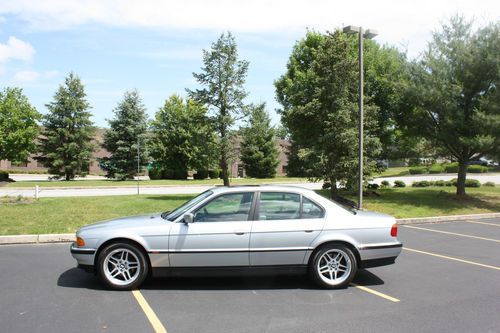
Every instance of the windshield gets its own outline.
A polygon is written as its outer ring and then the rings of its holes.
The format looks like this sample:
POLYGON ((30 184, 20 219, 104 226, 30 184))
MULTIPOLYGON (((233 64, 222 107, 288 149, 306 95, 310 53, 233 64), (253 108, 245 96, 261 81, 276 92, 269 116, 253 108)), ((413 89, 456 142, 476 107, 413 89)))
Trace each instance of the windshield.
POLYGON ((213 194, 213 192, 209 190, 204 192, 192 199, 188 201, 176 209, 171 212, 165 212, 161 214, 162 218, 170 221, 174 221, 176 219, 188 210, 206 198, 213 194))

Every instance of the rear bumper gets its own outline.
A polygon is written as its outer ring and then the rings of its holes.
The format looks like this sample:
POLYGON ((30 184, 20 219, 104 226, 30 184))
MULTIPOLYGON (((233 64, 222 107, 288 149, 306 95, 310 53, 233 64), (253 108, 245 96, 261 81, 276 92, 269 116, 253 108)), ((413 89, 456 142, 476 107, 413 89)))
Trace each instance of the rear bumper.
POLYGON ((395 263, 395 260, 402 251, 402 243, 398 242, 393 243, 379 244, 372 244, 365 246, 359 248, 360 260, 361 258, 360 268, 366 268, 389 265, 395 263))
POLYGON ((87 266, 93 266, 94 264, 94 259, 96 251, 95 249, 87 248, 81 248, 77 247, 75 243, 72 243, 70 249, 71 254, 75 260, 77 260, 78 265, 87 266))

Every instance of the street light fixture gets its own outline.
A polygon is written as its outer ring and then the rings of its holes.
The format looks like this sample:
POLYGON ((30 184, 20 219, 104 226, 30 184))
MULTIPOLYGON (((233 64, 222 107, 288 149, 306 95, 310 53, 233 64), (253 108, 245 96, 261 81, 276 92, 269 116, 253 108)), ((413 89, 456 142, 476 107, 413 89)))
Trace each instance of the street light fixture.
POLYGON ((358 104, 359 108, 358 115, 358 136, 359 134, 358 147, 359 151, 358 156, 359 159, 358 164, 358 171, 359 175, 358 182, 358 209, 362 209, 363 197, 363 94, 364 96, 363 88, 364 83, 363 72, 363 38, 371 39, 377 36, 377 31, 372 29, 362 30, 364 28, 350 25, 343 28, 343 32, 349 34, 358 34, 358 49, 359 85, 359 99, 358 104))

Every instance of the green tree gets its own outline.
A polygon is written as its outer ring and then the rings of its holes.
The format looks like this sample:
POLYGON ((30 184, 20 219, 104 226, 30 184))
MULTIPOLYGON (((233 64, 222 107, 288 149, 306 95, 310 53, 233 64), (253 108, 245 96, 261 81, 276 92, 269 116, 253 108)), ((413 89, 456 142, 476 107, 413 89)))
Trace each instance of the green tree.
POLYGON ((7 87, 0 94, 0 160, 7 159, 13 161, 25 161, 31 153, 36 150, 36 140, 39 132, 39 128, 37 121, 41 119, 41 115, 38 112, 30 103, 20 88, 11 88, 7 87))
POLYGON ((86 93, 79 77, 72 73, 66 78, 64 84, 59 86, 52 102, 46 104, 49 113, 44 116, 42 121, 43 131, 39 146, 40 155, 37 159, 43 163, 49 170, 49 172, 69 180, 73 179, 77 175, 85 175, 88 171, 93 152, 95 148, 93 142, 95 129, 91 120, 90 106, 86 99, 86 93))
POLYGON ((250 116, 247 122, 247 126, 240 131, 242 136, 241 151, 241 161, 243 162, 245 169, 247 175, 254 178, 271 178, 276 176, 276 168, 279 163, 278 158, 278 151, 276 145, 275 129, 271 127, 269 116, 265 109, 265 104, 263 103, 256 106, 250 106, 250 116))
POLYGON ((123 98, 114 110, 114 118, 108 121, 110 129, 105 132, 102 147, 112 154, 110 157, 106 157, 99 160, 101 168, 106 171, 108 178, 116 178, 120 180, 133 179, 138 170, 138 161, 140 169, 148 163, 148 156, 146 146, 146 134, 148 125, 146 109, 137 90, 126 91, 123 98))
POLYGON ((193 100, 184 101, 180 96, 172 95, 156 113, 155 118, 151 123, 152 137, 150 144, 151 156, 153 157, 156 167, 165 170, 171 170, 174 175, 178 174, 185 175, 188 170, 207 170, 215 165, 216 155, 216 136, 210 120, 207 115, 207 108, 193 100))
MULTIPOLYGON (((275 82, 278 100, 282 106, 280 113, 284 124, 290 133, 292 144, 297 145, 295 158, 304 161, 304 170, 310 178, 325 180, 330 186, 332 199, 338 196, 337 182, 349 188, 354 188, 357 182, 356 169, 358 164, 357 109, 357 50, 353 38, 338 31, 324 35, 314 32, 308 32, 305 38, 299 41, 294 47, 287 66, 287 72, 275 82)), ((380 151, 380 141, 375 137, 377 108, 368 97, 365 109, 365 163, 364 175, 369 175, 375 168, 374 158, 380 151)))
POLYGON ((219 137, 218 144, 219 158, 223 181, 225 186, 229 186, 229 162, 232 157, 234 135, 232 128, 235 120, 243 116, 245 112, 245 107, 243 101, 247 94, 243 87, 245 82, 249 62, 242 60, 238 60, 237 46, 234 38, 230 32, 226 34, 222 34, 216 42, 212 44, 211 51, 203 50, 203 66, 200 73, 193 73, 194 77, 204 87, 193 91, 187 90, 191 98, 207 106, 212 115, 212 121, 219 137))
POLYGON ((500 27, 498 23, 491 24, 476 31, 472 31, 472 22, 467 22, 463 17, 452 17, 448 24, 443 25, 441 30, 433 34, 433 38, 421 60, 411 65, 411 80, 408 86, 408 112, 403 119, 414 135, 420 135, 432 142, 435 146, 446 150, 459 164, 456 196, 465 196, 465 183, 468 161, 476 160, 485 155, 498 153, 500 148, 500 92, 498 88, 500 83, 500 27))

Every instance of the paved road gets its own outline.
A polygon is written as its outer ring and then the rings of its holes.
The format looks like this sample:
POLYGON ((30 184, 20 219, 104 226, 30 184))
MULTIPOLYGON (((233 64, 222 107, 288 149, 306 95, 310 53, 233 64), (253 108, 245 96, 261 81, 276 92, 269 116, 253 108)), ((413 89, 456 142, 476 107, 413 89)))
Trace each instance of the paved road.
MULTIPOLYGON (((78 188, 40 188, 39 197, 60 197, 83 196, 98 196, 121 195, 130 195, 137 194, 137 187, 129 186, 122 186, 120 187, 100 187, 78 188)), ((183 186, 141 186, 139 190, 141 194, 197 194, 215 186, 211 185, 185 185, 183 186)), ((0 188, 0 196, 18 196, 35 197, 35 188, 20 188, 16 189, 4 188, 0 188)), ((278 183, 281 185, 297 186, 312 189, 321 189, 323 183, 288 183, 290 184, 278 183)))
MULTIPOLYGON (((400 180, 404 181, 407 185, 411 185, 415 181, 427 180, 430 181, 443 180, 447 181, 458 177, 456 174, 434 174, 432 175, 416 175, 408 176, 392 177, 378 178, 374 179, 374 182, 380 184, 384 180, 388 180, 392 185, 395 180, 400 180)), ((476 174, 468 173, 467 176, 468 179, 476 179, 483 183, 488 182, 492 182, 496 184, 500 184, 500 173, 486 174, 476 174)))
MULTIPOLYGON (((304 277, 216 278, 185 278, 153 279, 146 282, 140 293, 160 322, 170 333, 195 332, 404 332, 498 332, 500 325, 498 313, 500 306, 500 219, 424 225, 400 226, 400 238, 406 246, 395 265, 359 271, 354 282, 366 289, 352 286, 343 290, 319 290, 304 277), (389 297, 397 298, 400 302, 393 302, 389 297)), ((98 279, 93 275, 74 268, 75 263, 69 254, 68 244, 48 245, 0 246, 0 320, 2 332, 153 332, 149 319, 131 292, 119 292, 104 290, 98 279)))

